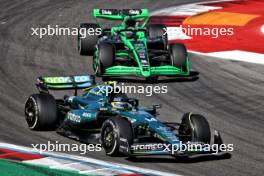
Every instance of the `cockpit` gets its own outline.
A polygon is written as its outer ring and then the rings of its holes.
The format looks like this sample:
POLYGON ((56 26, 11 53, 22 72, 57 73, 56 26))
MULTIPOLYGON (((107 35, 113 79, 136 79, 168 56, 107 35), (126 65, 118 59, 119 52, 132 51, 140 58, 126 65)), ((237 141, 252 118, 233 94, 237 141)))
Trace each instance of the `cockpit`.
POLYGON ((94 95, 99 96, 106 97, 106 101, 110 104, 111 104, 112 108, 118 110, 123 111, 127 110, 131 110, 134 108, 136 109, 138 106, 138 99, 128 98, 127 97, 124 93, 120 92, 120 90, 116 89, 112 86, 108 85, 99 85, 91 89, 86 93, 89 95, 94 95))
POLYGON ((138 101, 137 99, 122 97, 116 97, 112 99, 111 104, 113 109, 124 111, 128 110, 132 110, 134 108, 136 109, 138 106, 138 101))

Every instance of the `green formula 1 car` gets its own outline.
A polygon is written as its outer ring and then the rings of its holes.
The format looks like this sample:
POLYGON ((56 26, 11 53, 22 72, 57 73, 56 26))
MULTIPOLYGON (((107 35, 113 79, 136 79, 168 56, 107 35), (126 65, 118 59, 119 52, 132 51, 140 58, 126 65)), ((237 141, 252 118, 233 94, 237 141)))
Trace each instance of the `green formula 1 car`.
POLYGON ((96 18, 111 20, 121 23, 118 25, 113 25, 109 28, 104 28, 96 23, 84 23, 80 24, 78 39, 78 49, 80 54, 83 55, 93 56, 93 68, 97 76, 106 77, 135 76, 143 77, 150 81, 156 81, 159 76, 190 76, 190 66, 185 46, 182 44, 168 44, 166 29, 166 26, 159 24, 147 24, 149 16, 148 9, 130 9, 126 10, 108 9, 93 9, 93 16, 96 18))

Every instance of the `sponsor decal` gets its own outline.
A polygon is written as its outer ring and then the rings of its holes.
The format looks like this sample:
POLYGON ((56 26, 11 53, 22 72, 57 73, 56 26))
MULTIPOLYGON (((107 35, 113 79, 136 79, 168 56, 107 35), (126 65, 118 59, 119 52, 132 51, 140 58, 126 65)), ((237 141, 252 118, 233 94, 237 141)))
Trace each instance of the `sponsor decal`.
POLYGON ((92 114, 87 112, 83 112, 85 113, 82 113, 82 116, 87 118, 91 118, 92 116, 92 114))
POLYGON ((68 119, 74 122, 80 123, 81 121, 81 117, 78 115, 74 114, 70 112, 69 112, 67 116, 67 120, 68 119))
POLYGON ((129 14, 133 15, 137 15, 140 14, 140 10, 136 10, 133 9, 129 10, 129 14))
POLYGON ((112 15, 112 11, 111 10, 103 9, 101 10, 101 14, 106 15, 112 15))

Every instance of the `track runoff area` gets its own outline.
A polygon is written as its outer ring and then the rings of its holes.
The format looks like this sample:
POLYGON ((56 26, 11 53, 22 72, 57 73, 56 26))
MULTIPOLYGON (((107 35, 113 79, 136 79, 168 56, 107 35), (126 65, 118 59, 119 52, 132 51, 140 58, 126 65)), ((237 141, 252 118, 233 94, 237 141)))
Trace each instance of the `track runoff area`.
POLYGON ((73 176, 90 175, 88 176, 100 175, 107 176, 105 175, 124 176, 141 176, 145 175, 154 176, 168 176, 177 175, 159 171, 131 166, 122 164, 107 162, 91 158, 78 156, 55 152, 39 152, 35 151, 31 148, 23 147, 10 144, 6 143, 0 143, 0 159, 5 159, 0 161, 0 168, 6 168, 0 172, 0 176, 16 176, 20 175, 35 176, 54 175, 59 176, 73 176))
POLYGON ((189 4, 159 10, 153 13, 150 22, 153 23, 160 23, 164 24, 168 27, 167 32, 169 36, 170 42, 174 43, 181 42, 185 43, 189 51, 195 53, 202 55, 209 56, 212 58, 219 58, 238 61, 242 61, 260 64, 264 64, 264 49, 263 45, 264 41, 264 0, 226 0, 224 1, 218 1, 189 4))
MULTIPOLYGON (((184 42, 190 52, 196 53, 214 58, 218 58, 264 64, 264 1, 260 0, 242 1, 219 1, 189 4, 172 7, 153 12, 149 23, 161 23, 166 25, 169 39, 171 43, 184 42)), ((0 160, 0 166, 6 168, 4 171, 1 171, 1 175, 26 175, 30 176, 51 175, 115 175, 151 175, 155 176, 160 175, 178 175, 164 172, 136 167, 120 164, 107 162, 90 158, 58 153, 45 152, 41 154, 31 149, 10 144, 4 143, 0 143, 0 158, 9 160, 0 160)))

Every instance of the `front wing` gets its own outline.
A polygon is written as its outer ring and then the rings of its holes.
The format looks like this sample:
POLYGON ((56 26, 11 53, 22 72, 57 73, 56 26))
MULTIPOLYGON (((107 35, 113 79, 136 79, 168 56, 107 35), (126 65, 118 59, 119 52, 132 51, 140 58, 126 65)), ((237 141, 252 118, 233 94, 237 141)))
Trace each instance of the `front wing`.
POLYGON ((188 67, 186 71, 184 71, 181 69, 173 66, 165 65, 166 66, 150 67, 149 66, 148 74, 143 75, 141 69, 138 67, 120 66, 113 66, 109 68, 106 69, 104 74, 101 76, 137 76, 141 77, 158 76, 188 76, 190 75, 190 71, 188 67))
MULTIPOLYGON (((137 156, 158 155, 169 155, 177 157, 184 156, 189 157, 203 155, 211 155, 218 156, 231 157, 231 154, 227 152, 217 148, 218 149, 211 147, 208 151, 208 148, 202 148, 199 151, 194 149, 185 152, 173 150, 172 145, 162 145, 159 143, 142 143, 134 144, 130 147, 125 139, 121 139, 120 144, 120 152, 121 152, 129 156, 137 156)), ((213 143, 218 145, 219 146, 224 143, 223 142, 219 132, 215 131, 214 139, 213 143)))

